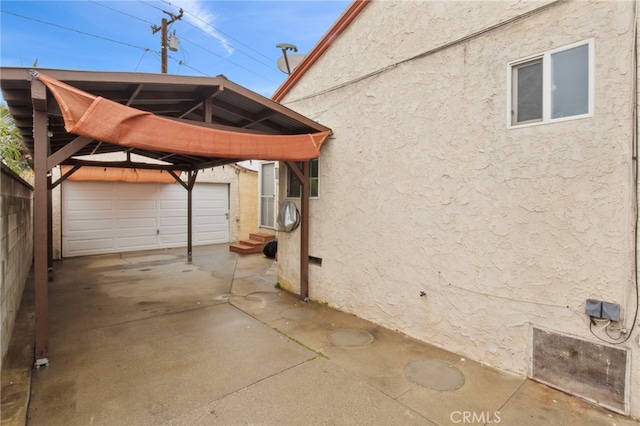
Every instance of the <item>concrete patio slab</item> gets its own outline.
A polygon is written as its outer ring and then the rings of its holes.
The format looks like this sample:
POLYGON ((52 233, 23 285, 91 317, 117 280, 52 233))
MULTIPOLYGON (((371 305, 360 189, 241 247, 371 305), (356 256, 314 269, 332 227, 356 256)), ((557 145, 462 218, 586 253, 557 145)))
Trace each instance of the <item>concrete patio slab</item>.
POLYGON ((587 402, 527 379, 505 406, 499 410, 504 424, 536 425, 597 426, 637 426, 639 422, 606 411, 594 410, 594 406, 587 402))
POLYGON ((210 403, 192 412, 170 421, 171 425, 216 424, 226 425, 231 424, 317 425, 337 425, 350 424, 373 425, 432 425, 426 419, 381 393, 362 380, 356 378, 330 361, 317 357, 254 385, 210 403))
POLYGON ((475 413, 479 416, 484 413, 481 423, 490 423, 493 413, 500 412, 501 407, 512 397, 525 380, 521 377, 507 374, 485 366, 479 363, 461 358, 452 365, 462 372, 464 376, 464 384, 460 388, 450 391, 440 391, 417 385, 397 399, 403 403, 437 424, 447 424, 456 423, 456 412, 466 412, 475 413))
POLYGON ((314 357, 314 353, 298 345, 228 304, 222 304, 171 314, 161 315, 70 334, 51 339, 51 365, 34 372, 33 393, 29 415, 31 423, 54 425, 85 424, 156 424, 261 381, 314 357))
POLYGON ((24 318, 10 349, 11 359, 2 364, 2 425, 24 425, 27 412, 29 425, 265 424, 272 425, 358 424, 403 425, 499 424, 510 425, 564 424, 630 425, 639 423, 518 376, 510 375, 316 302, 303 303, 294 295, 276 288, 278 264, 260 254, 244 256, 229 252, 227 245, 197 247, 189 264, 183 249, 69 259, 55 266, 50 289, 50 366, 32 370, 33 333, 26 325, 33 324, 32 292, 26 291, 20 315, 24 318), (440 364, 453 367, 465 377, 462 386, 429 386, 430 381, 442 376, 420 368, 440 364))

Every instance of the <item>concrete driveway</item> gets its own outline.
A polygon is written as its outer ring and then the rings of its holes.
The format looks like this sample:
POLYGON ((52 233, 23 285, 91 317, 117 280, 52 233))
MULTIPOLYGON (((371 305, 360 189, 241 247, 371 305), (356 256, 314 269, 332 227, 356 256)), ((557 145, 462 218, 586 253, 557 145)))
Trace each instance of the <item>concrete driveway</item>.
POLYGON ((196 247, 191 265, 186 261, 185 250, 166 250, 68 259, 56 266, 50 289, 50 365, 32 372, 28 425, 115 425, 198 424, 337 425, 346 424, 381 425, 430 424, 579 425, 638 424, 631 420, 520 377, 509 375, 314 302, 302 303, 295 296, 275 288, 278 264, 260 254, 244 256, 229 252, 228 245, 196 247))

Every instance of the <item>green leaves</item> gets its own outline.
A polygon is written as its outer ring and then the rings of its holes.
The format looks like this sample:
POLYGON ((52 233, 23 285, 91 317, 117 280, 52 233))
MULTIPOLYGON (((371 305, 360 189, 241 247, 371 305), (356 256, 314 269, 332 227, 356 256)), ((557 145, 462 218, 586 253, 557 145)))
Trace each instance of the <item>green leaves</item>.
POLYGON ((25 158, 27 150, 12 117, 7 106, 0 104, 0 158, 11 170, 20 175, 28 168, 25 158))

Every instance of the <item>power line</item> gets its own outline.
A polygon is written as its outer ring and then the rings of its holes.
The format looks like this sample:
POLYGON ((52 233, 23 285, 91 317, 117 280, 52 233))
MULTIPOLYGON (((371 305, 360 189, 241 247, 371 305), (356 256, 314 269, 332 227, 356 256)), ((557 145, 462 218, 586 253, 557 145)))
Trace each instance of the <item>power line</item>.
POLYGON ((228 62, 233 65, 243 69, 246 71, 251 73, 266 80, 277 84, 277 82, 256 72, 251 69, 237 63, 228 59, 223 56, 218 54, 187 39, 182 38, 182 40, 191 44, 217 57, 228 62))
POLYGON ((163 11, 163 9, 154 5, 141 0, 137 0, 138 2, 153 8, 158 10, 163 11))
POLYGON ((88 0, 89 2, 111 10, 121 14, 132 18, 148 24, 152 24, 152 23, 144 19, 135 16, 107 5, 93 0, 88 0))
MULTIPOLYGON (((180 66, 184 66, 191 69, 191 70, 195 71, 200 74, 207 77, 211 77, 211 75, 204 72, 196 68, 189 65, 185 62, 181 60, 177 59, 170 55, 168 55, 168 59, 170 59, 180 66)), ((154 51, 153 53, 157 56, 159 57, 162 55, 158 52, 154 51)))
MULTIPOLYGON (((230 35, 215 27, 213 25, 197 16, 185 10, 185 13, 191 16, 201 22, 210 27, 214 30, 226 36, 247 48, 255 53, 256 53, 271 61, 273 59, 254 49, 248 45, 230 35)), ((162 2, 172 6, 177 7, 170 2, 166 0, 161 0, 162 2)), ((204 32, 203 30, 191 24, 191 25, 200 30, 204 32)), ((251 58, 257 61, 264 64, 264 63, 254 58, 251 58)), ((271 66, 270 64, 266 66, 271 66)), ((250 57, 252 56, 246 55, 250 57)))
POLYGON ((189 65, 185 62, 181 60, 177 60, 174 58, 170 56, 171 59, 177 62, 179 66, 182 65, 195 71, 203 75, 204 76, 210 77, 210 75, 203 72, 189 65))
MULTIPOLYGON (((68 31, 110 42, 141 50, 144 52, 136 66, 136 70, 140 63, 148 51, 158 55, 161 53, 146 47, 144 47, 121 41, 98 35, 60 25, 35 18, 22 15, 2 9, 0 9, 0 12, 15 16, 24 19, 29 20, 68 31)), ((279 83, 272 79, 258 73, 251 69, 231 60, 189 40, 182 38, 187 42, 235 66, 253 74, 267 81, 274 83, 279 83)), ((147 23, 149 22, 143 19, 92 0, 88 0, 90 2, 143 22, 147 23)), ((189 65, 184 61, 179 61, 174 58, 171 59, 203 75, 207 76, 207 74, 189 65)), ((140 0, 139 2, 159 10, 163 9, 140 0)), ((201 31, 210 36, 211 35, 195 26, 190 24, 201 31)))
MULTIPOLYGON (((230 35, 216 28, 211 24, 197 16, 182 8, 184 13, 205 24, 213 30, 226 36, 256 53, 271 61, 272 59, 254 49, 230 35)), ((236 49, 239 53, 244 55, 271 70, 273 69, 273 65, 265 62, 246 53, 240 49, 236 49)), ((200 31, 206 35, 223 44, 226 42, 205 31, 201 28, 187 21, 182 21, 200 31)), ((164 10, 143 0, 137 0, 138 2, 158 10, 164 10)), ((235 65, 235 63, 220 55, 213 54, 235 65)), ((173 7, 178 7, 167 1, 163 0, 163 3, 167 4, 173 7)), ((210 50, 204 49, 208 52, 214 54, 210 50)), ((255 72, 250 71, 257 75, 255 72)))
POLYGON ((144 57, 148 51, 148 50, 144 52, 143 53, 136 66, 134 70, 134 71, 138 71, 137 70, 144 57))
POLYGON ((37 22, 42 24, 47 25, 74 32, 99 39, 130 47, 145 51, 149 51, 151 49, 140 46, 134 45, 129 43, 116 40, 94 34, 89 33, 71 28, 56 24, 44 21, 34 18, 25 16, 12 12, 2 9, 0 12, 12 15, 21 18, 37 22))
MULTIPOLYGON (((277 84, 277 82, 254 71, 229 59, 210 50, 192 41, 182 37, 181 39, 186 42, 190 43, 195 46, 213 55, 253 74, 266 80, 277 84)), ((186 14, 190 15, 208 25, 213 29, 216 29, 205 21, 185 10, 181 8, 184 12, 186 14)), ((148 6, 164 12, 164 10, 156 6, 146 2, 142 0, 137 1, 148 6)), ((188 22, 186 23, 201 31, 205 34, 215 39, 212 35, 192 24, 188 22)), ((186 64, 187 63, 182 62, 181 64, 193 69, 198 72, 202 73, 203 75, 207 75, 198 70, 193 68, 186 64)), ((170 2, 164 1, 167 5, 174 6, 170 2)), ((173 58, 175 62, 175 58, 173 58)))
MULTIPOLYGON (((274 67, 270 64, 268 64, 259 59, 252 56, 246 53, 239 49, 236 49, 236 51, 245 56, 266 67, 271 69, 274 67)), ((187 24, 200 31, 206 35, 216 40, 221 43, 225 43, 224 41, 217 38, 213 35, 207 32, 195 25, 185 20, 186 24, 187 24)), ((194 16, 193 15, 185 11, 185 13, 190 14, 188 15, 194 16)), ((215 31, 220 31, 216 29, 215 31)))

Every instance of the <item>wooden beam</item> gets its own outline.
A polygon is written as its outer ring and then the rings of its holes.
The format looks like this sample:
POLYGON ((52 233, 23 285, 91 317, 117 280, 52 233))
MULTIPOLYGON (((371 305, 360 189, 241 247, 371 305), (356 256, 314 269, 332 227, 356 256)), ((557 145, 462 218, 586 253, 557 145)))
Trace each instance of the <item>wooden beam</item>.
MULTIPOLYGON (((213 98, 219 95, 223 91, 224 87, 220 86, 221 87, 218 87, 216 91, 212 93, 208 96, 202 101, 198 101, 193 104, 186 109, 182 114, 177 117, 181 119, 188 115, 192 112, 199 108, 202 105, 208 101, 210 102, 213 98)), ((205 112, 205 118, 206 116, 206 110, 205 112)))
POLYGON ((90 155, 94 155, 98 149, 99 149, 102 144, 102 141, 99 141, 96 145, 96 146, 93 150, 90 155))
POLYGON ((206 123, 212 123, 213 121, 213 97, 209 97, 203 101, 203 121, 206 123))
POLYGON ((285 161, 286 164, 289 169, 294 172, 294 173, 298 179, 301 183, 304 182, 304 176, 303 172, 298 166, 295 162, 289 161, 285 161))
POLYGON ((176 171, 171 170, 167 171, 172 175, 181 186, 187 190, 189 189, 188 187, 188 183, 185 183, 177 173, 174 172, 176 171))
POLYGON ((144 84, 138 84, 136 88, 127 101, 126 105, 128 106, 132 106, 131 105, 136 98, 144 87, 144 84))
POLYGON ((122 161, 113 162, 113 161, 108 162, 80 160, 74 159, 70 159, 62 162, 61 164, 64 165, 96 167, 102 167, 123 168, 134 169, 157 170, 164 170, 166 171, 171 170, 188 171, 193 169, 193 166, 187 164, 183 165, 169 165, 145 163, 141 163, 122 161))
POLYGON ((56 181, 50 184, 49 190, 50 189, 51 190, 58 186, 59 185, 67 179, 74 173, 81 168, 78 165, 74 166, 56 181))
POLYGON ((243 160, 235 159, 220 158, 214 160, 197 164, 196 166, 199 170, 216 167, 222 166, 238 162, 243 160))
MULTIPOLYGON (((40 111, 47 112, 47 97, 46 86, 40 81, 35 79, 31 81, 31 96, 32 104, 35 110, 40 111)), ((45 128, 46 129, 46 118, 45 116, 45 128)), ((45 130, 45 137, 47 134, 45 130)))
POLYGON ((227 125, 216 123, 209 123, 202 121, 193 120, 184 118, 178 119, 174 117, 168 117, 163 117, 163 118, 184 123, 206 128, 231 131, 239 133, 256 134, 278 134, 277 132, 267 133, 261 131, 243 128, 232 125, 227 125))
POLYGON ((190 189, 193 189, 194 185, 195 185, 198 172, 198 170, 194 170, 192 174, 188 175, 190 176, 189 179, 188 184, 190 189))
POLYGON ((84 147, 93 142, 93 139, 81 136, 76 138, 61 149, 57 151, 47 158, 47 169, 48 171, 52 169, 63 161, 67 159, 84 147))

